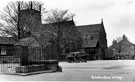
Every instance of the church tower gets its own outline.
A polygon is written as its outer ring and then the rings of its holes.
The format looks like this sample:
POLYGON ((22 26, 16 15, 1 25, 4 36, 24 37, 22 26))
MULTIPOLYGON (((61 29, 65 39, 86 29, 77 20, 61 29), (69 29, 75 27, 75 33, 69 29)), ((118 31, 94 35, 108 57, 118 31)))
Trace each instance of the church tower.
POLYGON ((30 2, 28 7, 25 9, 21 8, 23 9, 19 8, 20 10, 19 9, 19 14, 18 19, 19 25, 18 29, 19 27, 19 33, 17 34, 20 34, 20 38, 28 37, 31 36, 31 33, 39 30, 40 29, 41 21, 41 5, 36 6, 36 9, 35 6, 32 2, 30 2))

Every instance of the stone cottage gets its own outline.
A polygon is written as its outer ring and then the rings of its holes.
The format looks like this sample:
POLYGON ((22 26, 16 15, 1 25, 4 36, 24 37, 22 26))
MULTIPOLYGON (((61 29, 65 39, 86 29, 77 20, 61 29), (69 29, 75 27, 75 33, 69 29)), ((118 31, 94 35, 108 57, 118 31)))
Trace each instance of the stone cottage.
POLYGON ((114 53, 113 55, 115 59, 132 59, 134 57, 135 53, 135 46, 132 42, 131 43, 125 35, 124 34, 121 40, 122 41, 117 42, 115 39, 113 42, 113 44, 108 48, 113 49, 114 53))

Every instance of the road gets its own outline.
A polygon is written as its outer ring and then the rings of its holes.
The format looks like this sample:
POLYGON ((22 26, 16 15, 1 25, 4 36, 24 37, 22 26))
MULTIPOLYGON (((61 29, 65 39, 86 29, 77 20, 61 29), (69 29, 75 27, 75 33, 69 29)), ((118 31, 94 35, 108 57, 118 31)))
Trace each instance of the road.
POLYGON ((117 81, 126 81, 135 82, 135 60, 98 60, 96 61, 89 61, 85 63, 84 62, 80 63, 74 63, 60 62, 59 65, 63 68, 63 72, 47 73, 33 75, 27 76, 10 75, 6 75, 0 74, 0 81, 117 81))

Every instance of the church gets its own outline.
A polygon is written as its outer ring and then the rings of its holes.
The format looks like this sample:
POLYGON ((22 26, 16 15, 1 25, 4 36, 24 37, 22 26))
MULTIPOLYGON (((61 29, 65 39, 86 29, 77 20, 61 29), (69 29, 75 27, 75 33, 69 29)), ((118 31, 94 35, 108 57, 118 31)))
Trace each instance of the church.
MULTIPOLYGON (((101 23, 97 24, 86 25, 80 26, 76 26, 73 19, 72 20, 66 21, 64 24, 64 26, 69 26, 67 27, 75 28, 79 31, 80 35, 81 39, 82 37, 82 42, 81 46, 75 43, 76 42, 71 42, 71 46, 69 47, 67 47, 67 49, 72 50, 74 50, 78 48, 81 49, 83 49, 88 55, 87 59, 89 60, 104 59, 105 57, 105 51, 107 48, 107 44, 106 33, 103 21, 103 19, 102 18, 101 23)), ((25 38, 32 37, 34 41, 40 42, 39 45, 43 46, 50 42, 51 38, 47 36, 51 24, 42 24, 41 13, 41 7, 40 5, 38 9, 35 9, 31 7, 31 9, 24 10, 20 10, 19 27, 19 37, 21 38, 25 38), (42 40, 41 42, 40 39, 36 39, 42 37, 42 35, 46 35, 45 36, 42 40), (47 38, 49 40, 46 40, 46 36, 47 38)), ((24 41, 25 39, 22 39, 22 41, 27 43, 27 41, 24 41)), ((22 43, 20 38, 19 43, 19 44, 22 43)), ((29 41, 29 39, 26 39, 27 40, 29 41)), ((34 42, 33 45, 34 47, 34 42)))

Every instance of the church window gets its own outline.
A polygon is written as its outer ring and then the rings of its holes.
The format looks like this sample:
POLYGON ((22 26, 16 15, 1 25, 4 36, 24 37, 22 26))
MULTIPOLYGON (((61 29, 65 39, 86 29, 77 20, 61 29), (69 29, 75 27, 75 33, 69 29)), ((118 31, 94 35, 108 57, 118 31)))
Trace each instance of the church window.
POLYGON ((3 47, 1 47, 1 55, 7 55, 7 52, 5 48, 3 47))

